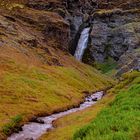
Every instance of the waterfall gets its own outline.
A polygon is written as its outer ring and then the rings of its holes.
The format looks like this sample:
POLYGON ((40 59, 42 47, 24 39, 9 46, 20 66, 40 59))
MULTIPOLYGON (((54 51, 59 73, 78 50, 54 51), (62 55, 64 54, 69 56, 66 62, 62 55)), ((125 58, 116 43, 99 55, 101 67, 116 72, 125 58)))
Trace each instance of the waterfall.
POLYGON ((83 55, 86 48, 87 48, 89 35, 90 27, 88 27, 84 29, 83 30, 81 33, 80 39, 79 39, 77 47, 74 55, 76 59, 80 61, 81 60, 82 60, 83 55))

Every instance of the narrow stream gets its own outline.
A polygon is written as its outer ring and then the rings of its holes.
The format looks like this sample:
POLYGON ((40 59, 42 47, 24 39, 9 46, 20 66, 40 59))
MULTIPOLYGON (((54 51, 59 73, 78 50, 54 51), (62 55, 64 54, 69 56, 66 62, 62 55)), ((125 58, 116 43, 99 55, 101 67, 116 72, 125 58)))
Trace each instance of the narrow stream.
POLYGON ((102 91, 98 92, 97 92, 90 96, 85 98, 84 104, 83 102, 79 107, 75 108, 62 112, 50 115, 51 116, 44 117, 40 117, 36 120, 38 120, 38 123, 34 122, 30 122, 27 124, 26 124, 22 127, 22 131, 21 131, 17 133, 12 134, 7 140, 36 140, 40 137, 45 133, 51 129, 53 129, 53 121, 57 120, 59 118, 67 115, 78 111, 83 110, 93 105, 94 104, 103 97, 104 92, 102 91), (43 122, 44 123, 39 123, 39 122, 43 122))

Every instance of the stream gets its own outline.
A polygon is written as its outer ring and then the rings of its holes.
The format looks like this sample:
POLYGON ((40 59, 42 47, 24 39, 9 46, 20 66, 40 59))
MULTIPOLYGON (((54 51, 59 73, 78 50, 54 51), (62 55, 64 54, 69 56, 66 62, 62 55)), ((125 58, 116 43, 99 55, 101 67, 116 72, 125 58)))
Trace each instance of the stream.
POLYGON ((104 93, 103 91, 99 91, 101 92, 97 92, 85 98, 85 100, 82 104, 81 103, 79 107, 75 108, 62 112, 53 114, 49 116, 36 118, 38 122, 30 122, 27 124, 26 124, 22 127, 22 131, 20 131, 17 133, 12 134, 7 140, 36 140, 44 134, 51 130, 52 129, 54 129, 53 124, 53 122, 59 118, 60 118, 67 115, 75 112, 80 111, 92 106, 93 105, 99 100, 103 97, 104 93))

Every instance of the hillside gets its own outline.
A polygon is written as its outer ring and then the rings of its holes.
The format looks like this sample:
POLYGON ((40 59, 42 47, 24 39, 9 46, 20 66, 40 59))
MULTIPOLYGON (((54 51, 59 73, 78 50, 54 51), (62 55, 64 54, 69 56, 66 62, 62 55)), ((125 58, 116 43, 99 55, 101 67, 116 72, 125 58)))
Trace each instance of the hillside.
POLYGON ((69 24, 60 16, 57 13, 48 11, 42 11, 30 8, 25 6, 24 3, 15 3, 16 1, 11 2, 1 6, 0 13, 0 78, 1 76, 0 85, 0 139, 3 139, 14 131, 16 131, 20 125, 38 116, 42 116, 56 112, 62 111, 72 107, 76 106, 83 101, 83 98, 86 94, 83 93, 84 91, 89 92, 103 89, 111 85, 113 81, 102 75, 93 68, 89 66, 76 61, 68 52, 69 24))
POLYGON ((83 128, 76 132, 73 138, 75 140, 98 140, 96 139, 103 140, 110 140, 114 139, 115 140, 139 140, 140 136, 140 119, 139 121, 140 113, 140 105, 139 101, 140 99, 140 83, 139 85, 140 79, 140 73, 138 72, 131 72, 133 73, 128 73, 123 76, 124 80, 124 81, 119 84, 109 91, 110 92, 109 94, 113 93, 117 94, 115 100, 111 102, 108 106, 99 113, 94 121, 93 121, 88 125, 83 127, 83 128))

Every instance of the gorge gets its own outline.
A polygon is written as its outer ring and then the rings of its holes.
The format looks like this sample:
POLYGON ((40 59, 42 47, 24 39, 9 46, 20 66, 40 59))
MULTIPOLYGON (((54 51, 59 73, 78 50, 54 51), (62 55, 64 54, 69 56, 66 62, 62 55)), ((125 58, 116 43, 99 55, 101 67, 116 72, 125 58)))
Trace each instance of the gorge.
POLYGON ((140 26, 140 0, 20 0, 0 0, 0 140, 71 140, 139 140, 140 136, 140 95, 140 26), (101 97, 105 94, 104 98, 101 97))

